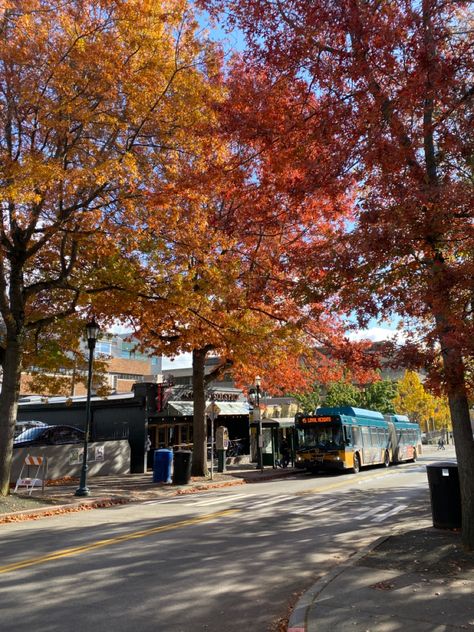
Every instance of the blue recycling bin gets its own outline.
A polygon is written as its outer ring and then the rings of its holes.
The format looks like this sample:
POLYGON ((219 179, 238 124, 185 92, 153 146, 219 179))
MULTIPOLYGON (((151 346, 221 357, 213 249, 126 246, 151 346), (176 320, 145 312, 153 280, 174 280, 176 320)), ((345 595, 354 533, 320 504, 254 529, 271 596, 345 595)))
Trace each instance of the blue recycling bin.
POLYGON ((154 451, 153 470, 153 482, 158 483, 160 482, 171 483, 171 470, 173 458, 173 454, 172 450, 166 449, 159 449, 154 451))

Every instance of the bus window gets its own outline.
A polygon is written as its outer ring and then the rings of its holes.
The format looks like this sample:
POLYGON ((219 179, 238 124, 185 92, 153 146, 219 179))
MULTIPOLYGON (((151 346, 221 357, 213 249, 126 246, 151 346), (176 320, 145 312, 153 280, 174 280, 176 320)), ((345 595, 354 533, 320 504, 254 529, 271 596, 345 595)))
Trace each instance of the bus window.
POLYGON ((369 429, 368 427, 362 427, 362 443, 364 447, 368 447, 371 445, 369 429))
POLYGON ((313 448, 340 449, 344 448, 342 427, 339 421, 335 423, 320 423, 313 425, 309 425, 298 429, 298 446, 301 448, 313 448))
POLYGON ((351 443, 351 431, 349 427, 345 426, 343 426, 343 433, 345 445, 350 445, 351 443))
POLYGON ((352 427, 352 442, 353 446, 360 446, 361 444, 361 432, 360 428, 356 427, 352 427))
POLYGON ((376 428, 372 428, 371 431, 371 437, 372 447, 380 447, 382 444, 382 433, 380 429, 376 428))

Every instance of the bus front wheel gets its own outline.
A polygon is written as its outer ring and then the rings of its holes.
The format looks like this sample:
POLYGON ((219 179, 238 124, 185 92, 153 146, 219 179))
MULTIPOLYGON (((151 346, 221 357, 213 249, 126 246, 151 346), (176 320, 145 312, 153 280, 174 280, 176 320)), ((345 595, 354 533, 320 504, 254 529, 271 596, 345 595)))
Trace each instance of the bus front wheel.
POLYGON ((360 470, 360 459, 358 454, 356 452, 353 457, 353 471, 354 473, 358 473, 360 470))

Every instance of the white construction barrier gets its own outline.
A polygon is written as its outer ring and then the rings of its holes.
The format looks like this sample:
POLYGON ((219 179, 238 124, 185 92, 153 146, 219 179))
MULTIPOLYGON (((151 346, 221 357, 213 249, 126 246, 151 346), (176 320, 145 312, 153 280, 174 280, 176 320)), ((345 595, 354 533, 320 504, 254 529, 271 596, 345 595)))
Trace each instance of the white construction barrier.
POLYGON ((44 492, 44 483, 47 467, 47 459, 41 456, 34 456, 28 454, 25 458, 18 478, 15 485, 14 493, 16 493, 19 487, 25 487, 30 496, 35 487, 41 487, 43 494, 44 492), (34 477, 23 477, 23 471, 26 466, 29 474, 29 469, 30 465, 36 467, 36 472, 34 477), (42 478, 38 478, 39 471, 42 470, 42 478))

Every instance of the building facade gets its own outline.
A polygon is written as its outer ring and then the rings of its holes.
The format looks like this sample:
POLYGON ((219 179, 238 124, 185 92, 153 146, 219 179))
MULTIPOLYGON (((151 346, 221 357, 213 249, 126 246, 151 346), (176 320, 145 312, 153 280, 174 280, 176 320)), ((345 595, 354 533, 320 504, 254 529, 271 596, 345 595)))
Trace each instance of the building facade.
MULTIPOLYGON (((96 342, 95 357, 103 361, 107 365, 104 377, 106 387, 111 394, 118 393, 130 393, 135 383, 146 381, 156 381, 160 379, 163 359, 159 356, 153 356, 137 350, 137 342, 129 339, 130 335, 106 333, 101 335, 100 339, 96 342)), ((86 381, 85 368, 77 369, 60 369, 49 377, 54 378, 54 392, 45 388, 39 395, 46 396, 59 394, 72 397, 86 395, 86 381)), ((22 373, 20 392, 22 396, 35 395, 30 372, 26 371, 22 373)), ((86 359, 88 352, 87 343, 84 339, 80 346, 86 359)))

